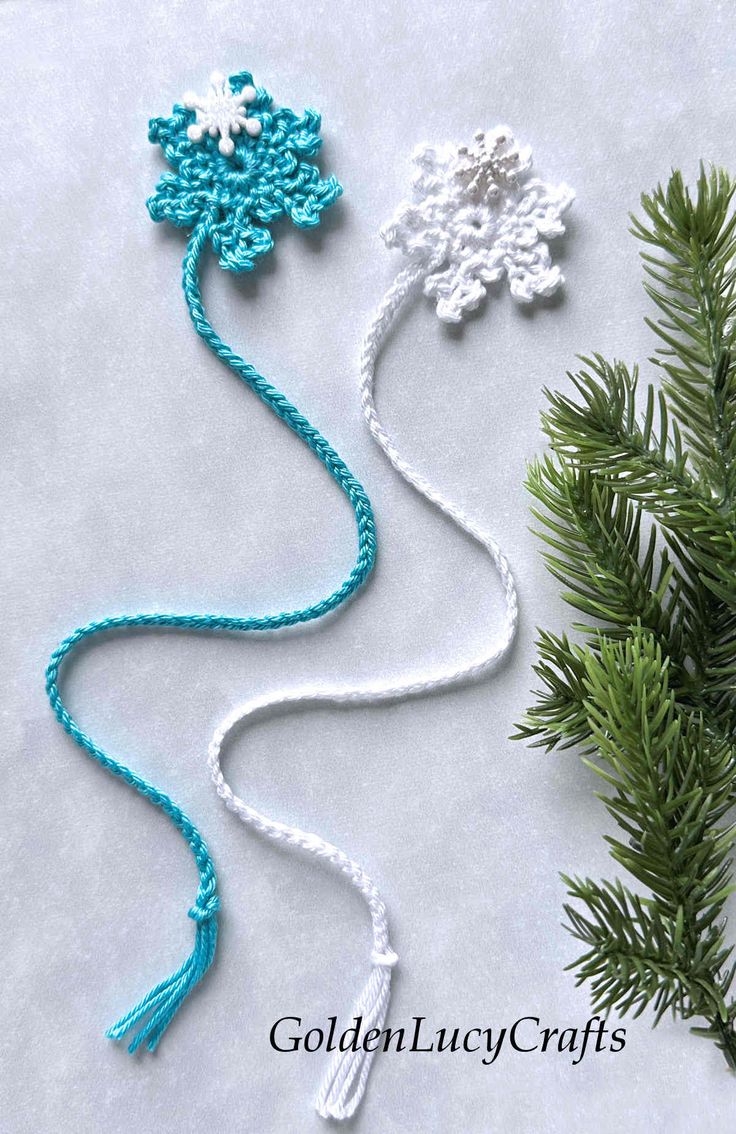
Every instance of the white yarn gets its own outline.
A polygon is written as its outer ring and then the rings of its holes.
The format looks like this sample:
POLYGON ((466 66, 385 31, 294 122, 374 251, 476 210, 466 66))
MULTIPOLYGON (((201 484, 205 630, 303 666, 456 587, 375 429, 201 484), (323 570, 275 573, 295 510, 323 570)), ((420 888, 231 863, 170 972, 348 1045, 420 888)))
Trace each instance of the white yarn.
POLYGON ((310 686, 253 698, 233 710, 217 727, 209 747, 208 764, 217 792, 231 811, 266 837, 310 852, 346 876, 365 898, 371 917, 373 936, 370 974, 351 1012, 360 1019, 357 1051, 336 1052, 317 1095, 316 1108, 321 1116, 342 1120, 354 1115, 363 1096, 375 1051, 363 1051, 362 1038, 369 1029, 383 1029, 390 997, 391 971, 399 959, 390 946, 386 908, 374 883, 359 865, 323 837, 269 818, 237 797, 224 779, 220 764, 221 747, 231 730, 273 710, 298 705, 376 705, 421 696, 481 678, 494 668, 514 641, 518 620, 517 594, 509 564, 493 537, 404 460, 378 417, 374 396, 375 366, 383 343, 404 304, 422 284, 426 294, 436 298, 439 318, 456 323, 484 297, 487 283, 507 274, 513 296, 522 301, 553 292, 563 280, 540 237, 564 232, 561 217, 574 198, 567 186, 550 187, 537 180, 519 184, 531 162, 530 151, 517 149, 510 131, 500 127, 489 135, 477 134, 474 148, 421 146, 416 152, 415 202, 405 202, 382 234, 388 246, 401 248, 409 258, 380 303, 362 344, 360 380, 361 406, 372 436, 399 475, 487 551, 498 573, 505 595, 505 614, 499 636, 469 664, 418 673, 400 684, 378 681, 358 685, 310 686))
POLYGON ((220 751, 226 736, 239 723, 267 712, 277 706, 326 702, 332 704, 347 702, 358 703, 363 690, 324 690, 306 687, 285 693, 255 698, 230 713, 215 731, 208 749, 208 766, 217 791, 227 807, 245 823, 272 840, 302 849, 325 861, 346 877, 365 899, 372 920, 373 944, 370 975, 350 1014, 359 1021, 356 1049, 336 1052, 328 1068, 316 1100, 316 1109, 323 1118, 347 1119, 355 1112, 363 1096, 375 1050, 364 1050, 362 1045, 365 1034, 372 1029, 382 1030, 390 997, 391 971, 399 959, 391 948, 385 905, 373 881, 360 866, 335 846, 317 835, 269 818, 247 804, 235 794, 225 780, 220 765, 220 751))

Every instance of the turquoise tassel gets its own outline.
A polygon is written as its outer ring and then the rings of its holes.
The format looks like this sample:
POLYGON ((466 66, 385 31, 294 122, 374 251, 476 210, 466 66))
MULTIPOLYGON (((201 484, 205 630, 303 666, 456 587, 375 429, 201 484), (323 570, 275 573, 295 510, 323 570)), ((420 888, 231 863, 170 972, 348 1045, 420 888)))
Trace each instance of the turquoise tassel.
POLYGON ((189 911, 189 915, 197 924, 194 951, 183 965, 165 981, 158 985, 137 1005, 106 1032, 107 1037, 116 1040, 121 1039, 140 1023, 141 1027, 135 1034, 127 1049, 132 1054, 145 1040, 148 1051, 154 1051, 166 1029, 186 997, 202 978, 210 966, 215 954, 217 938, 217 912, 219 908, 219 899, 215 893, 216 883, 214 872, 210 871, 209 897, 204 882, 200 887, 195 906, 189 911))

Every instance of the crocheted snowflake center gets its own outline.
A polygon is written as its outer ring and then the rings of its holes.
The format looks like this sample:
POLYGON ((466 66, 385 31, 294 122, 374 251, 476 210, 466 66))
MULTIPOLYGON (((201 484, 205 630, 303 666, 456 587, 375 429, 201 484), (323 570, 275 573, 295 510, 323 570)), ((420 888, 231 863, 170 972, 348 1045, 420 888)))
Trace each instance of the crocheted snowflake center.
POLYGON ((183 104, 175 104, 170 117, 153 118, 149 125, 149 141, 160 144, 172 170, 163 174, 147 205, 152 219, 187 228, 203 225, 223 268, 237 272, 252 270, 258 257, 271 250, 274 241, 268 226, 285 215, 300 229, 318 225, 322 211, 338 198, 343 190, 333 175, 323 179, 313 159, 321 146, 319 114, 307 108, 301 116, 286 108, 273 109, 271 96, 262 88, 256 88, 249 72, 242 72, 227 79, 215 71, 208 95, 185 94, 183 104))
POLYGON ((401 249, 413 262, 427 263, 424 293, 435 300, 439 319, 458 324, 467 311, 477 308, 487 293, 488 285, 506 276, 514 299, 527 303, 539 295, 550 296, 564 280, 561 271, 552 261, 546 240, 564 233, 562 218, 574 199, 574 192, 565 184, 553 185, 527 177, 531 164, 531 149, 518 146, 509 128, 501 126, 492 131, 476 133, 472 146, 422 144, 414 153, 413 200, 403 202, 390 222, 381 231, 387 246, 401 249))

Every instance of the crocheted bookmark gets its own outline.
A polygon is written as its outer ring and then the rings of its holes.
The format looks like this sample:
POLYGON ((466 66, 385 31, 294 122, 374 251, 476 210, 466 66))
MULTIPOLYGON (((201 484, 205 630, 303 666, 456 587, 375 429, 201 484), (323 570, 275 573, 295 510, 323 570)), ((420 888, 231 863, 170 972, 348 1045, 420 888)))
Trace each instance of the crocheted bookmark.
POLYGON ((435 301, 438 318, 455 324, 481 303, 490 284, 507 276, 513 297, 522 303, 554 293, 564 279, 552 262, 546 239, 564 233, 562 218, 575 196, 566 184, 554 186, 528 177, 532 152, 517 146, 509 129, 502 127, 488 133, 476 133, 472 146, 421 146, 414 154, 413 200, 404 202, 381 234, 388 247, 401 249, 408 261, 386 293, 365 336, 362 348, 360 386, 362 409, 372 436, 401 477, 490 553, 505 595, 505 617, 498 637, 470 664, 417 673, 399 685, 375 682, 357 686, 307 687, 249 701, 231 712, 217 728, 209 746, 208 763, 217 792, 230 810, 266 837, 310 852, 344 875, 366 898, 374 934, 369 977, 350 1013, 359 1023, 358 1051, 336 1052, 317 1096, 317 1110, 324 1118, 345 1119, 354 1114, 362 1100, 375 1051, 361 1047, 367 1031, 383 1028, 390 997, 391 972, 398 959, 390 945, 385 906, 373 882, 357 864, 319 836, 267 818, 236 796, 224 779, 220 765, 220 751, 230 731, 279 706, 368 705, 400 701, 457 686, 489 674, 512 645, 518 624, 517 592, 509 565, 495 540, 406 461, 379 420, 374 399, 375 365, 384 341, 403 306, 420 287, 435 301))
POLYGON ((288 425, 312 450, 351 502, 358 528, 357 560, 344 582, 327 597, 298 610, 270 615, 239 617, 210 614, 143 613, 117 615, 90 622, 67 637, 52 654, 46 674, 46 687, 52 708, 65 730, 90 757, 131 786, 168 816, 190 846, 199 874, 199 888, 189 915, 196 924, 194 948, 187 960, 125 1015, 106 1034, 116 1040, 129 1034, 131 1053, 144 1043, 152 1052, 179 1008, 210 967, 216 949, 218 897, 215 872, 207 847, 196 827, 171 798, 107 753, 82 730, 65 706, 59 688, 59 670, 77 645, 100 633, 134 627, 170 627, 198 631, 265 631, 312 620, 338 607, 363 584, 375 560, 375 527, 371 506, 363 489, 331 446, 288 400, 220 339, 204 313, 197 270, 205 247, 211 244, 224 268, 238 272, 249 270, 274 243, 267 224, 286 215, 301 229, 317 225, 322 211, 339 197, 342 189, 333 176, 323 180, 310 160, 319 151, 320 116, 309 109, 299 116, 289 109, 274 109, 266 90, 254 88, 251 75, 244 71, 227 80, 216 72, 204 98, 187 94, 169 118, 155 118, 150 122, 149 140, 160 144, 173 171, 164 174, 147 205, 151 216, 191 230, 183 263, 183 290, 193 326, 212 351, 288 425))

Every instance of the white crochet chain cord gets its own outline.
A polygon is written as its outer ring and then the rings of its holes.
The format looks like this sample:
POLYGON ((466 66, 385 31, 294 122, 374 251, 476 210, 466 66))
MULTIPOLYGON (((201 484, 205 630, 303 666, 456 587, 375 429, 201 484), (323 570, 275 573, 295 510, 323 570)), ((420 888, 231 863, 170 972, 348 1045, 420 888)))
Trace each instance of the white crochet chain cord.
POLYGON ((386 908, 374 883, 358 864, 323 837, 269 818, 236 796, 221 774, 220 753, 228 733, 280 708, 328 705, 375 705, 424 695, 478 679, 490 672, 507 652, 515 636, 518 619, 517 593, 509 564, 494 539, 404 460, 378 418, 374 396, 375 366, 384 341, 404 305, 419 288, 436 300, 437 315, 446 322, 457 322, 484 299, 487 285, 507 275, 512 295, 522 303, 553 292, 564 280, 542 238, 564 233, 562 216, 573 201, 572 189, 525 178, 531 163, 531 151, 518 149, 508 128, 500 127, 487 134, 477 133, 472 147, 422 145, 415 153, 414 201, 403 203, 381 234, 389 247, 399 247, 409 259, 386 293, 365 336, 361 356, 360 390, 362 407, 371 435, 401 476, 489 553, 505 593, 505 615, 499 635, 472 663, 420 673, 399 684, 376 681, 354 686, 305 687, 253 698, 233 710, 218 726, 209 745, 208 764, 217 792, 231 811, 267 838, 307 851, 342 873, 365 898, 371 917, 373 936, 370 975, 351 1011, 359 1026, 357 1049, 334 1054, 317 1096, 316 1109, 324 1118, 347 1119, 355 1113, 363 1097, 375 1051, 363 1049, 362 1039, 370 1029, 383 1030, 390 998, 391 971, 399 959, 390 944, 386 908))

